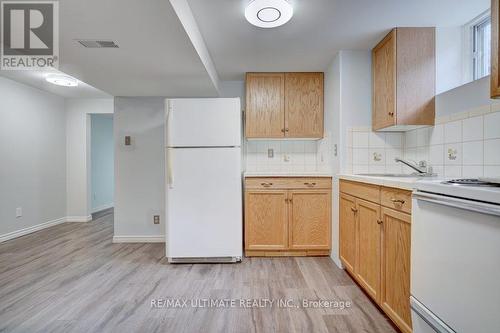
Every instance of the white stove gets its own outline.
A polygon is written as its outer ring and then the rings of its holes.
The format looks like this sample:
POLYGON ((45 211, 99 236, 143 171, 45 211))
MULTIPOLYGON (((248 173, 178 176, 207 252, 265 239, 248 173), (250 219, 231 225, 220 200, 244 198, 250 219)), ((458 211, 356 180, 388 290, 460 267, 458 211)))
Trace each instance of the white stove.
POLYGON ((497 204, 500 204, 500 184, 484 181, 477 179, 454 179, 445 181, 441 180, 431 180, 427 181, 423 180, 415 183, 415 188, 417 191, 431 193, 448 196, 469 200, 473 200, 497 204))
POLYGON ((413 333, 446 332, 500 332, 500 289, 498 285, 500 278, 500 187, 496 184, 482 180, 463 179, 448 181, 419 181, 415 183, 412 204, 411 251, 411 300, 413 333))

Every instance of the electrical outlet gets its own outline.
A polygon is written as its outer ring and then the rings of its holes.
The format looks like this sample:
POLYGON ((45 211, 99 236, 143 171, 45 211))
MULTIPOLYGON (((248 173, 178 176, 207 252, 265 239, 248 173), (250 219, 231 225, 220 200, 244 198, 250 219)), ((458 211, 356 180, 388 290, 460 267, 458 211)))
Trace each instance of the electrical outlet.
POLYGON ((160 224, 160 217, 159 215, 155 215, 154 214, 153 219, 154 224, 160 224))
POLYGON ((16 218, 22 217, 22 207, 18 207, 17 209, 16 207, 16 218))
POLYGON ((284 162, 289 162, 290 160, 290 156, 287 154, 283 154, 283 158, 284 162))
POLYGON ((268 158, 273 158, 274 156, 274 149, 270 148, 268 150, 268 158))

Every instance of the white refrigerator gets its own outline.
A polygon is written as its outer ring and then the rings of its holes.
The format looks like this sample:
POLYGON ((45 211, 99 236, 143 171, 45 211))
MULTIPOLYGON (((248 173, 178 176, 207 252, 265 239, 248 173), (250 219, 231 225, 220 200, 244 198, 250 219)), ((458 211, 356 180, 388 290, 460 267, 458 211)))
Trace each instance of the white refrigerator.
POLYGON ((170 263, 219 262, 240 262, 242 255, 242 183, 241 160, 241 111, 239 98, 212 98, 210 99, 167 99, 165 105, 166 133, 166 255, 170 263))

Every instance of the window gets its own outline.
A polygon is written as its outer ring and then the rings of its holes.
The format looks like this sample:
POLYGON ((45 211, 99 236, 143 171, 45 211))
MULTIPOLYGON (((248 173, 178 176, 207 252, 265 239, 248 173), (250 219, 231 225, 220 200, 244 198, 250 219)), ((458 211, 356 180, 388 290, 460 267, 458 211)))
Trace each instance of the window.
POLYGON ((491 30, 491 19, 492 18, 488 17, 477 23, 472 26, 472 57, 473 81, 484 77, 490 74, 490 52, 491 30))

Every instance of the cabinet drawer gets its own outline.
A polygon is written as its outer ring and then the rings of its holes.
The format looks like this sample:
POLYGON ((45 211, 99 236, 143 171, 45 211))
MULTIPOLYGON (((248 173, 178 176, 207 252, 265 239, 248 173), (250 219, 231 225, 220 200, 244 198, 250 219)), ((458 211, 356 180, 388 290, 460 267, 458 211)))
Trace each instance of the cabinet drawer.
POLYGON ((340 183, 340 192, 348 194, 358 198, 377 203, 380 203, 380 186, 374 185, 357 182, 341 180, 340 183))
POLYGON ((308 177, 285 177, 277 178, 266 177, 264 178, 245 178, 245 187, 248 189, 316 189, 314 188, 323 189, 331 189, 332 185, 331 177, 312 178, 308 177))
POLYGON ((382 187, 381 192, 381 205, 387 207, 407 213, 411 214, 411 192, 409 191, 396 189, 392 188, 382 187))

